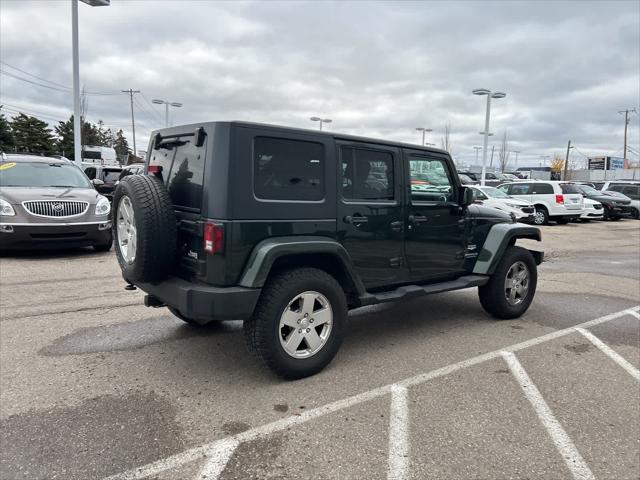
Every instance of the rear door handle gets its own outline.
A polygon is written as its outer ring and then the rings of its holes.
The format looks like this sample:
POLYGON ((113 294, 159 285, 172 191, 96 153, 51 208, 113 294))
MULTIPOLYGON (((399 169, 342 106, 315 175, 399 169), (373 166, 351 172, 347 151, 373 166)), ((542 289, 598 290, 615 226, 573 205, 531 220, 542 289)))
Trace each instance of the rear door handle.
POLYGON ((395 221, 390 223, 391 230, 397 232, 401 232, 403 228, 403 222, 401 221, 395 221))
POLYGON ((418 215, 410 215, 408 218, 409 221, 414 224, 425 223, 429 220, 426 216, 418 215))
POLYGON ((357 215, 353 216, 345 216, 344 218, 344 222, 349 224, 353 224, 355 225, 368 222, 368 217, 364 216, 357 215))

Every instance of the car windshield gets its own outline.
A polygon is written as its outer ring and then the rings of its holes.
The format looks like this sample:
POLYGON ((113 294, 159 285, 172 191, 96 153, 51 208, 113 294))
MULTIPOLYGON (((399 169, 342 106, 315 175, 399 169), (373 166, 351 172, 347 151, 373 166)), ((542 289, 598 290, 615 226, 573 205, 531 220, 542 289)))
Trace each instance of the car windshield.
POLYGON ((0 187, 30 187, 93 188, 87 177, 74 164, 32 162, 4 162, 0 164, 0 187))
POLYGON ((499 188, 489 187, 485 187, 484 186, 483 191, 488 197, 497 198, 511 198, 504 191, 497 189, 499 188))
POLYGON ((581 185, 578 187, 584 194, 589 195, 600 195, 603 193, 587 185, 581 185))

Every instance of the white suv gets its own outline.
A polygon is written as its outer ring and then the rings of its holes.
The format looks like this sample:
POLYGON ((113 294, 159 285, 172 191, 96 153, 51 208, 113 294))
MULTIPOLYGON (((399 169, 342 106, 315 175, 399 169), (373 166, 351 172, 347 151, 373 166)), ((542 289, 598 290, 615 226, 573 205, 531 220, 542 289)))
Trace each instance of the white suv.
POLYGON ((571 220, 580 218, 584 211, 583 197, 578 188, 574 184, 557 181, 540 181, 531 180, 502 184, 498 188, 512 197, 527 201, 535 206, 534 224, 539 225, 547 224, 550 219, 562 224, 566 224, 571 220))

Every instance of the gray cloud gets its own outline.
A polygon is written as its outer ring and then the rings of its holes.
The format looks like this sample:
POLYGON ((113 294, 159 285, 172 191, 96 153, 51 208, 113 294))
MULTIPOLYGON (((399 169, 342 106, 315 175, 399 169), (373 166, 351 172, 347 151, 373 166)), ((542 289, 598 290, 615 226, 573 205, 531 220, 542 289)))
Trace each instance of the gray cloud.
MULTIPOLYGON (((413 142, 420 141, 416 126, 432 127, 431 140, 439 143, 445 123, 451 122, 454 157, 470 163, 475 155, 472 146, 481 144, 484 114, 484 99, 469 94, 473 88, 484 87, 507 91, 508 97, 493 104, 492 125, 495 143, 506 128, 513 150, 521 150, 521 164, 537 164, 540 156, 562 152, 569 137, 585 154, 621 154, 623 121, 617 110, 638 106, 640 99, 640 3, 632 1, 612 2, 273 2, 241 3, 113 0, 111 7, 95 8, 80 4, 81 81, 89 91, 115 91, 130 87, 143 92, 136 105, 138 144, 144 146, 151 130, 161 125, 163 112, 150 106, 145 99, 160 98, 182 102, 185 107, 172 112, 174 123, 237 119, 313 128, 307 117, 315 114, 332 117, 335 131, 413 142)), ((71 85, 70 10, 68 2, 3 1, 0 7, 0 54, 2 61, 62 85, 71 85)), ((1 100, 11 109, 21 108, 47 115, 48 121, 70 115, 71 95, 1 76, 1 100)), ((89 119, 129 131, 128 98, 123 95, 89 97, 89 119)), ((630 142, 639 150, 638 116, 631 118, 630 142)), ((3 70, 25 76, 3 65, 3 70)))

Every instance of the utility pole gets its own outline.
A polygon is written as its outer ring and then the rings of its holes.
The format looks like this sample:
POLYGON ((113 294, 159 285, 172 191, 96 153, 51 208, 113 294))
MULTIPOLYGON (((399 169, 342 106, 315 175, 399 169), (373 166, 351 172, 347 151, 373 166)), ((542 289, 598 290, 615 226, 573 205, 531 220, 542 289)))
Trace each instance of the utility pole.
MULTIPOLYGON (((617 112, 620 114, 624 114, 625 118, 624 122, 624 145, 623 149, 624 165, 624 169, 628 169, 627 152, 627 132, 629 121, 629 112, 637 113, 636 112, 635 108, 630 110, 628 109, 617 112)), ((605 167, 606 170, 606 164, 605 167)))
POLYGON ((566 153, 562 178, 562 180, 567 180, 567 173, 569 160, 569 156, 571 147, 571 140, 569 140, 568 143, 566 153))
POLYGON ((494 155, 495 145, 492 145, 491 156, 490 162, 490 166, 492 169, 492 164, 494 155))
POLYGON ((133 95, 141 92, 138 90, 134 90, 131 89, 127 90, 122 90, 123 93, 125 93, 129 94, 130 98, 131 114, 132 128, 133 140, 133 152, 134 156, 137 156, 136 142, 135 131, 134 108, 133 107, 133 95))

